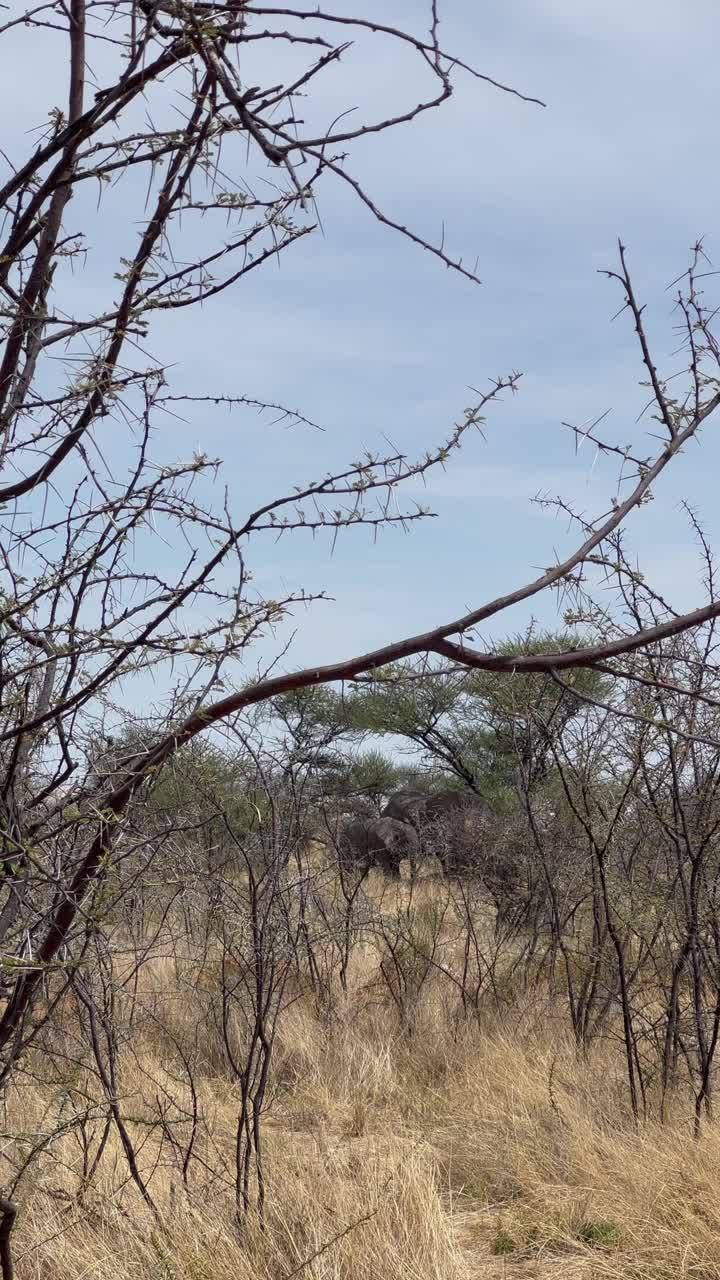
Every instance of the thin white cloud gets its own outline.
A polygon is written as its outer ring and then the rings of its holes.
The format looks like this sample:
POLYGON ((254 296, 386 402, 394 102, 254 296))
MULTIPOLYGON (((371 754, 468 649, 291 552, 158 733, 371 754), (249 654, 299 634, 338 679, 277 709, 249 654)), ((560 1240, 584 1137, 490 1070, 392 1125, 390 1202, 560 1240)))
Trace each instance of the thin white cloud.
POLYGON ((503 501, 531 500, 539 494, 579 496, 585 487, 590 496, 590 480, 584 484, 578 472, 569 468, 548 469, 528 467, 521 464, 488 464, 486 465, 457 465, 432 473, 422 491, 430 498, 503 501))

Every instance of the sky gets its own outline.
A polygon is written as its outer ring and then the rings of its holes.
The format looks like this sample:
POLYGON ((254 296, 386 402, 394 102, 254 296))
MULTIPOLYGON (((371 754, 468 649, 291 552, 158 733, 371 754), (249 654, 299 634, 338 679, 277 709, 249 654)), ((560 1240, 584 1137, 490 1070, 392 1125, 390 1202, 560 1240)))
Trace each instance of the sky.
MULTIPOLYGON (((478 69, 546 102, 536 107, 458 73, 451 103, 402 130, 358 144, 350 166, 385 211, 476 266, 483 285, 475 287, 374 221, 347 191, 328 181, 318 193, 322 230, 202 310, 159 321, 152 352, 173 363, 175 390, 250 396, 295 406, 325 429, 272 426, 253 415, 199 410, 160 427, 159 451, 189 455, 196 447, 223 458, 235 514, 389 441, 411 454, 437 445, 490 378, 520 370, 519 392, 490 410, 483 437, 476 433, 444 472, 407 494, 433 506, 438 518, 378 536, 358 528, 331 542, 306 535, 256 542, 250 559, 257 586, 273 598, 302 587, 334 598, 295 615, 295 637, 283 667, 337 660, 439 623, 522 583, 569 546, 567 524, 530 503, 537 492, 559 493, 588 512, 606 510, 614 490, 612 471, 587 446, 577 454, 565 422, 582 424, 607 411, 606 433, 645 450, 649 423, 637 421, 643 373, 628 316, 616 318, 621 294, 600 272, 616 266, 618 237, 625 243, 661 369, 678 368, 671 282, 685 269, 690 246, 702 235, 710 259, 720 260, 717 59, 720 13, 714 0, 581 0, 443 0, 442 42, 478 69)), ((632 518, 632 539, 647 578, 679 608, 701 604, 700 564, 679 503, 688 498, 720 545, 718 419, 655 490, 655 502, 632 518)), ((310 109, 328 120, 339 103, 379 114, 418 93, 418 68, 377 41, 360 43, 322 84, 310 109)), ((58 72, 51 39, 37 48, 39 72, 32 80, 14 65, 0 88, 0 112, 44 119, 58 72)), ((118 252, 132 250, 135 232, 119 195, 76 290, 78 298, 99 296, 118 252)), ((414 0, 356 0, 366 15, 418 25, 426 6, 414 0)), ((550 597, 497 620, 487 635, 499 637, 522 628, 533 615, 552 626, 555 610, 550 597)))

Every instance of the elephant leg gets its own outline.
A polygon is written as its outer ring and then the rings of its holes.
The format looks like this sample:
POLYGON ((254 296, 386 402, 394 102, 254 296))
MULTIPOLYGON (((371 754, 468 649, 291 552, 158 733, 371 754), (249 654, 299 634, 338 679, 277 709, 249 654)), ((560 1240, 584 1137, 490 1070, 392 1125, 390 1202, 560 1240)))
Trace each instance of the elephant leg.
POLYGON ((393 879, 400 879, 400 858, 393 851, 383 850, 376 855, 376 863, 388 878, 393 879))

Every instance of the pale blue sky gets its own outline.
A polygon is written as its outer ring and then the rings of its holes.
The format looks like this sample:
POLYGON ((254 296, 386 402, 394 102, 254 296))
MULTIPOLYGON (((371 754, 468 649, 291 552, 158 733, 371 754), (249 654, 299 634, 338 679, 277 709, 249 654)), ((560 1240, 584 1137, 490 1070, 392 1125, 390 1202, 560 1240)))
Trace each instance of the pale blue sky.
MULTIPOLYGON (((461 77, 451 104, 408 129, 361 144, 352 167, 387 211, 436 239, 444 222, 447 247, 477 262, 484 287, 477 289, 373 222, 367 212, 329 182, 319 194, 324 229, 202 311, 161 320, 150 347, 177 367, 176 389, 256 396, 297 406, 327 431, 261 426, 256 417, 209 410, 192 414, 186 428, 169 423, 160 448, 188 455, 196 445, 224 458, 236 513, 391 438, 402 449, 421 451, 446 435, 450 424, 474 398, 467 388, 514 369, 524 372, 519 395, 490 413, 485 442, 475 436, 428 495, 440 517, 405 535, 390 529, 377 542, 363 529, 341 536, 331 559, 329 542, 300 535, 279 544, 255 542, 251 560, 258 585, 273 596, 298 588, 329 591, 336 600, 297 617, 298 634, 285 665, 337 659, 443 620, 523 581, 566 543, 566 526, 529 506, 538 489, 559 491, 588 507, 605 508, 612 489, 588 449, 576 458, 562 419, 580 422, 612 410, 607 429, 622 442, 637 441, 640 367, 627 317, 609 323, 621 298, 597 270, 615 264, 617 237, 626 243, 661 358, 673 350, 671 298, 664 286, 685 267, 689 245, 704 234, 709 255, 720 259, 717 60, 720 14, 715 0, 580 0, 444 0, 443 41, 480 69, 548 102, 544 111, 461 77)), ((713 424, 634 522, 645 570, 676 604, 691 606, 699 597, 692 544, 676 507, 684 494, 717 529, 718 425, 713 424)), ((118 251, 129 257, 134 235, 117 200, 77 290, 98 293, 118 251)), ((367 103, 367 45, 361 45, 314 105, 319 119, 354 97, 367 103)), ((414 93, 414 67, 383 56, 376 61, 377 109, 414 93)), ((29 84, 15 68, 0 94, 42 120, 39 83, 51 86, 56 69, 48 52, 48 77, 29 84)), ((391 22, 419 13, 418 0, 387 0, 358 6, 391 22)), ((498 624, 495 634, 521 626, 530 616, 525 610, 498 624)), ((540 616, 552 621, 550 600, 540 616)))

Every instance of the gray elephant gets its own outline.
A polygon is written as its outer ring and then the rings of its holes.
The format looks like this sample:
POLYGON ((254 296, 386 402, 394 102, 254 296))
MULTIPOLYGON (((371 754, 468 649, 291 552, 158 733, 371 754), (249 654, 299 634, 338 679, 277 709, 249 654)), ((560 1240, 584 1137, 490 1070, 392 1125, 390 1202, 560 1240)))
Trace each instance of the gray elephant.
POLYGON ((421 826, 425 818, 429 795, 420 791, 407 789, 391 794, 380 816, 390 818, 417 827, 421 826))
POLYGON ((420 839, 413 827, 387 816, 371 819, 356 818, 345 826, 341 843, 341 855, 346 863, 351 863, 359 869, 366 871, 373 865, 378 866, 388 875, 398 877, 400 873, 400 864, 405 859, 410 859, 414 864, 420 853, 420 839))
POLYGON ((447 874, 458 874, 475 866, 479 860, 479 845, 487 839, 487 830, 492 814, 486 803, 473 793, 452 788, 430 794, 408 790, 398 792, 390 796, 382 817, 402 822, 417 831, 423 854, 436 856, 447 874))

